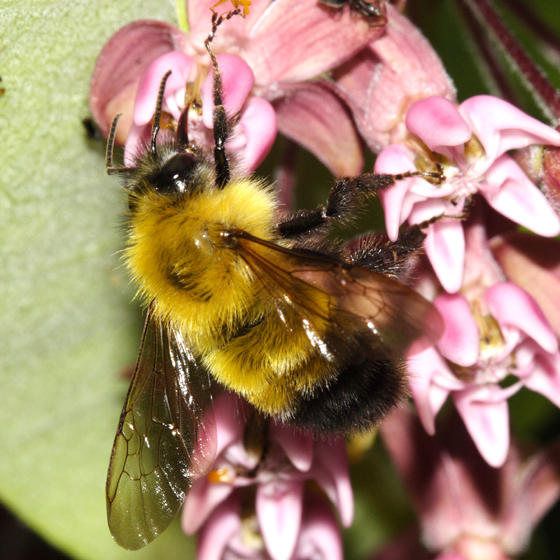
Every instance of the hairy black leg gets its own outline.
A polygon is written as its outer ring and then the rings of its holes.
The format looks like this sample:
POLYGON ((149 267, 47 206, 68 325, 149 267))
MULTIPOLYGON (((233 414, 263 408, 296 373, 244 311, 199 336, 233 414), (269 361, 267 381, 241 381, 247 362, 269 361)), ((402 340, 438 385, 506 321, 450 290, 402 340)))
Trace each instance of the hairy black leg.
POLYGON ((213 130, 215 146, 214 151, 216 174, 216 186, 221 189, 230 181, 230 170, 225 150, 225 146, 229 133, 228 121, 225 109, 223 103, 223 91, 220 72, 216 58, 210 46, 219 25, 232 17, 241 13, 239 9, 231 11, 224 15, 212 14, 212 29, 204 43, 206 49, 210 57, 214 74, 213 83, 213 99, 214 103, 213 120, 213 130))
POLYGON ((419 226, 412 226, 402 231, 396 241, 390 241, 385 234, 380 233, 364 235, 353 240, 346 244, 343 251, 344 260, 353 266, 360 266, 380 273, 398 278, 409 268, 411 255, 419 251, 425 238, 424 234, 419 226))
POLYGON ((288 219, 278 224, 278 230, 281 237, 288 238, 302 236, 318 228, 327 229, 336 222, 349 221, 357 215, 365 199, 375 196, 377 192, 390 186, 396 181, 415 176, 421 176, 433 181, 441 181, 441 176, 436 173, 412 172, 393 175, 368 173, 355 177, 349 177, 338 179, 331 190, 326 204, 310 210, 299 210, 288 219))

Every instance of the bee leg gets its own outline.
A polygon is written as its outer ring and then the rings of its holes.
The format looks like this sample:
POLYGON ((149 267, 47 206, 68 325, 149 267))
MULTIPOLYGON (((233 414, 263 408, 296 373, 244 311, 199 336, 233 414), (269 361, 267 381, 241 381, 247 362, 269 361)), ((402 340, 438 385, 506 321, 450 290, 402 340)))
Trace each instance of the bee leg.
POLYGON ((225 151, 225 144, 228 134, 228 125, 225 110, 223 106, 216 106, 214 113, 214 133, 215 143, 214 154, 216 173, 216 186, 221 189, 230 181, 230 174, 229 165, 225 151))
MULTIPOLYGON (((213 100, 214 104, 213 119, 213 127, 215 147, 214 152, 216 175, 216 186, 221 189, 230 181, 230 171, 225 149, 225 145, 229 135, 229 128, 228 121, 223 101, 223 90, 220 72, 216 57, 210 45, 216 33, 218 26, 232 17, 241 13, 240 9, 235 9, 223 15, 219 15, 214 12, 212 16, 212 29, 204 43, 206 49, 210 57, 214 74, 213 83, 213 100)), ((213 7, 217 6, 223 2, 216 3, 213 7)))
POLYGON ((383 233, 367 234, 351 241, 343 248, 343 259, 352 266, 360 266, 379 273, 399 278, 410 269, 411 263, 410 257, 421 249, 425 236, 420 227, 415 225, 403 230, 396 241, 392 242, 383 233))
POLYGON ((289 219, 278 224, 278 233, 285 238, 298 237, 309 233, 318 228, 323 228, 328 232, 329 227, 340 221, 349 221, 358 215, 365 199, 375 196, 377 192, 391 186, 395 181, 410 177, 419 175, 419 172, 408 172, 396 175, 367 173, 356 177, 346 177, 337 180, 330 193, 326 204, 311 210, 301 210, 292 215, 289 219))

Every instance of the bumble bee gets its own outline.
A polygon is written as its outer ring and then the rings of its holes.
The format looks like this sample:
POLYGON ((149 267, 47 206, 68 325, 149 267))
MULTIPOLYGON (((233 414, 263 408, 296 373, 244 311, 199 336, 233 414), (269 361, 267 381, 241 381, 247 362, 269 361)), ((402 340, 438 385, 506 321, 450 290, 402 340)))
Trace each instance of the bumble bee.
POLYGON ((368 20, 373 25, 385 25, 386 19, 385 0, 319 0, 320 3, 330 8, 341 10, 345 4, 349 5, 350 9, 358 13, 368 20))
POLYGON ((327 242, 334 224, 351 218, 366 198, 404 176, 366 174, 337 180, 324 207, 300 211, 279 221, 275 194, 271 186, 259 178, 232 175, 225 149, 230 125, 223 104, 219 68, 209 43, 224 16, 212 15, 212 31, 205 42, 214 71, 214 149, 213 158, 188 141, 186 108, 179 119, 173 141, 157 144, 167 72, 159 88, 150 145, 132 167, 113 167, 113 147, 118 116, 113 120, 107 146, 107 172, 122 174, 129 201, 128 240, 124 258, 148 311, 135 372, 122 411, 112 451, 106 489, 109 527, 119 545, 136 550, 156 538, 169 524, 182 504, 194 476, 204 472, 212 455, 211 395, 217 386, 238 393, 265 416, 321 433, 343 433, 373 426, 401 397, 405 389, 403 355, 410 344, 425 335, 436 337, 441 329, 439 316, 430 303, 394 278, 421 244, 423 235, 418 227, 410 229, 394 244, 375 236, 365 236, 352 246, 327 242))

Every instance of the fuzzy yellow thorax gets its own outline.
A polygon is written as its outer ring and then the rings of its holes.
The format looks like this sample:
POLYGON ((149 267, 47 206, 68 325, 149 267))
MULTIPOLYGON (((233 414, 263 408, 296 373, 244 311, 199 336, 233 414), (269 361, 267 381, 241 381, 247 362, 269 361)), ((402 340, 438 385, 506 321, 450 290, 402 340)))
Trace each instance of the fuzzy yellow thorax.
POLYGON ((273 193, 252 178, 229 182, 223 189, 208 189, 179 198, 162 195, 156 192, 148 192, 139 198, 130 220, 128 245, 125 251, 125 260, 139 289, 139 293, 146 304, 154 302, 155 312, 161 320, 169 322, 188 334, 190 339, 204 347, 204 334, 234 321, 238 315, 251 307, 255 296, 252 276, 247 266, 225 242, 221 234, 228 229, 241 229, 264 239, 272 239, 276 200, 273 193))

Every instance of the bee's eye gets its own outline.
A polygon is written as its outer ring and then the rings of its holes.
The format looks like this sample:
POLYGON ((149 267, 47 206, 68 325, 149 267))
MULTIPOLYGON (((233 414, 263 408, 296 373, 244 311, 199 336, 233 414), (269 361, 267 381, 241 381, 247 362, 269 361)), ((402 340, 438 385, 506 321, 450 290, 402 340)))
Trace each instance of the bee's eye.
POLYGON ((163 194, 181 194, 189 191, 189 185, 192 181, 193 172, 198 162, 192 154, 184 153, 173 155, 165 164, 161 169, 152 179, 153 185, 157 191, 163 194))

